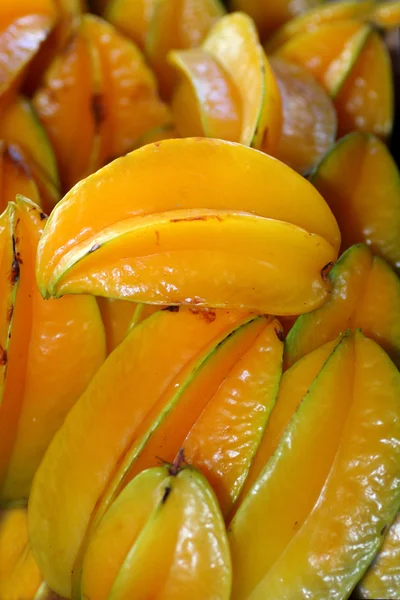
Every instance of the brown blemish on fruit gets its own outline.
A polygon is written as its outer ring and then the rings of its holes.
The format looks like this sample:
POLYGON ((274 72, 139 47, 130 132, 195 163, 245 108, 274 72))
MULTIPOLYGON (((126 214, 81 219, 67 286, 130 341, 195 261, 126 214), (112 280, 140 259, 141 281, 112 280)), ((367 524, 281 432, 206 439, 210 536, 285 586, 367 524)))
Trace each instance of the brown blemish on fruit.
POLYGON ((0 364, 1 366, 5 366, 7 364, 8 358, 7 352, 0 344, 0 364))
POLYGON ((172 490, 172 488, 168 486, 166 487, 165 488, 164 493, 162 498, 161 501, 162 504, 165 504, 172 490))
POLYGON ((88 254, 90 254, 94 252, 100 248, 101 246, 100 244, 96 243, 89 249, 88 254))
POLYGON ((16 259, 20 265, 23 264, 23 261, 20 255, 20 252, 17 252, 15 256, 16 256, 16 259))
POLYGON ((106 117, 106 110, 105 106, 104 97, 102 94, 93 94, 91 101, 91 109, 94 119, 96 126, 98 127, 102 124, 106 117))
POLYGON ((159 247, 160 243, 160 235, 158 230, 155 230, 156 242, 156 243, 159 247))
POLYGON ((207 323, 210 323, 216 320, 216 314, 215 310, 207 308, 198 308, 190 307, 189 309, 192 314, 200 315, 207 323))
POLYGON ((334 263, 332 262, 330 262, 322 268, 321 272, 321 276, 324 282, 327 282, 328 280, 329 274, 332 269, 334 265, 334 263))
POLYGON ((185 464, 184 450, 185 449, 181 448, 178 453, 176 458, 173 463, 169 466, 168 471, 169 475, 172 476, 177 476, 180 471, 182 470, 183 466, 183 464, 185 464))
POLYGON ((281 342, 284 342, 285 340, 284 332, 282 328, 276 327, 275 326, 275 331, 278 338, 281 342))
POLYGON ((179 306, 168 306, 162 309, 164 311, 175 312, 179 312, 180 308, 179 306))
POLYGON ((171 219, 171 223, 185 222, 196 221, 205 221, 211 219, 217 219, 220 223, 222 220, 221 216, 216 215, 208 216, 204 215, 202 216, 190 217, 175 219, 171 219))
POLYGON ((261 148, 265 148, 266 147, 269 133, 269 129, 267 128, 266 128, 263 133, 261 144, 261 148))
POLYGON ((12 319, 14 310, 14 305, 11 305, 9 309, 8 308, 7 319, 9 323, 12 319))
MULTIPOLYGON (((11 281, 12 285, 16 284, 19 280, 20 276, 20 268, 19 264, 20 264, 17 257, 16 248, 16 243, 14 235, 12 235, 12 244, 13 254, 14 256, 11 268, 11 281)), ((18 226, 18 222, 17 220, 17 224, 18 226)))
POLYGON ((40 220, 44 220, 49 217, 48 216, 48 215, 41 211, 39 213, 40 220))

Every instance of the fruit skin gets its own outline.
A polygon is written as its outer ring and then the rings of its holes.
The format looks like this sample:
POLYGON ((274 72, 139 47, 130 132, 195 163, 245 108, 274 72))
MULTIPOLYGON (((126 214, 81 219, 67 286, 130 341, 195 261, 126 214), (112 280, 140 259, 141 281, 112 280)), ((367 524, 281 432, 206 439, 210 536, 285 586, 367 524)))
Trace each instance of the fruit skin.
MULTIPOLYGON (((325 264, 321 253, 314 258, 322 261, 319 269, 335 258, 340 236, 336 223, 323 200, 308 183, 288 167, 266 155, 240 145, 218 140, 188 138, 183 140, 165 140, 137 150, 114 162, 75 187, 58 205, 51 216, 39 249, 37 271, 39 288, 44 296, 52 292, 53 281, 60 276, 65 266, 71 267, 83 250, 87 246, 87 261, 103 254, 96 241, 100 230, 118 233, 132 218, 131 224, 139 223, 134 217, 149 215, 145 222, 147 231, 151 232, 150 226, 159 220, 168 233, 171 225, 184 234, 195 226, 198 230, 211 230, 219 211, 240 211, 229 220, 226 227, 236 227, 232 221, 243 223, 240 214, 250 223, 250 214, 272 219, 286 221, 325 238, 322 247, 327 249, 325 264), (179 205, 180 219, 191 217, 191 210, 198 209, 192 216, 201 216, 209 211, 209 220, 181 220, 168 224, 168 215, 179 205), (109 203, 109 189, 121 199, 118 203, 109 203), (158 171, 159 177, 154 182, 153 171, 158 171), (225 189, 223 194, 217 193, 217 189, 225 189), (285 180, 285 188, 280 184, 285 180)), ((166 297, 155 302, 172 303, 166 297)), ((157 237, 154 232, 151 238, 157 247, 157 237)), ((219 235, 218 245, 227 241, 219 235)), ((262 227, 268 222, 257 221, 262 227)), ((195 241, 190 237, 191 245, 195 241)), ((284 260, 283 254, 278 260, 284 260)))
POLYGON ((400 325, 399 321, 400 301, 400 281, 397 275, 384 260, 376 256, 362 243, 349 248, 340 258, 329 275, 332 285, 332 289, 329 299, 320 309, 299 317, 287 336, 285 351, 285 368, 289 367, 308 353, 350 328, 354 330, 361 329, 365 335, 373 339, 383 347, 397 365, 400 365, 400 325))
POLYGON ((192 598, 200 600, 229 600, 231 584, 231 567, 228 543, 224 524, 217 501, 206 479, 196 470, 186 466, 171 466, 156 467, 142 472, 126 487, 105 516, 91 539, 85 555, 81 587, 82 597, 92 597, 98 600, 116 600, 128 597, 142 598, 155 597, 165 600, 192 598))
POLYGON ((369 246, 373 253, 384 257, 398 272, 400 268, 400 244, 398 234, 400 226, 400 175, 395 162, 386 146, 374 135, 361 132, 353 132, 340 140, 322 160, 309 179, 327 201, 338 222, 342 236, 342 252, 354 244, 364 242, 369 246))
POLYGON ((241 134, 238 142, 261 150, 272 155, 278 144, 282 127, 282 107, 279 89, 275 76, 261 45, 253 21, 245 14, 240 12, 227 15, 219 20, 210 31, 204 41, 202 46, 204 50, 212 55, 221 65, 239 92, 241 103, 241 134))
POLYGON ((325 91, 304 68, 276 57, 270 57, 270 64, 277 80, 281 95, 283 111, 283 123, 282 132, 278 146, 275 151, 274 155, 300 173, 306 174, 316 165, 333 144, 336 136, 337 121, 335 109, 331 100, 325 91))
POLYGON ((377 555, 358 585, 353 595, 355 599, 363 599, 368 600, 374 598, 398 598, 400 582, 400 563, 399 559, 400 555, 400 515, 398 514, 393 522, 387 529, 385 533, 383 543, 377 555))
MULTIPOLYGON (((400 383, 399 372, 381 348, 359 332, 353 337, 345 338, 324 366, 308 395, 293 418, 274 457, 267 464, 260 478, 244 502, 230 526, 230 537, 234 575, 233 598, 296 598, 299 588, 311 597, 322 594, 335 598, 347 597, 365 571, 381 545, 384 532, 396 515, 400 499, 399 472, 400 407, 398 398, 400 383), (270 485, 277 486, 277 470, 289 447, 295 460, 313 461, 312 473, 303 470, 299 476, 302 492, 292 497, 291 509, 300 515, 305 498, 309 496, 309 477, 315 481, 321 459, 321 451, 333 450, 320 486, 322 493, 315 496, 316 506, 311 505, 300 519, 291 520, 282 505, 282 486, 280 513, 271 513, 262 497, 271 503, 270 485), (318 423, 309 441, 303 433, 303 441, 311 448, 326 426, 324 443, 315 446, 316 454, 295 452, 302 422, 310 427, 315 418, 318 423), (342 413, 339 423, 337 419, 321 424, 327 417, 326 410, 317 420, 317 414, 329 397, 329 404, 342 413), (314 397, 317 405, 308 419, 302 420, 314 397), (333 427, 338 428, 333 437, 334 445, 330 449, 326 436, 331 436, 333 427), (281 526, 282 513, 287 520, 287 533, 281 526), (346 338, 349 351, 346 356, 339 348, 346 348, 346 338), (261 527, 267 527, 268 537, 263 537, 261 527), (271 553, 276 554, 273 561, 268 560, 271 553), (292 540, 286 545, 287 534, 292 540), (378 476, 376 469, 383 471, 378 476)), ((293 477, 285 479, 286 493, 292 486, 293 477)))
POLYGON ((188 309, 181 309, 177 312, 168 310, 157 312, 135 327, 107 359, 67 417, 47 452, 37 472, 29 502, 29 525, 32 548, 39 566, 52 589, 66 598, 72 595, 73 574, 76 583, 80 575, 80 553, 84 548, 88 531, 108 507, 112 494, 124 473, 116 473, 116 465, 122 466, 129 455, 125 470, 144 446, 152 431, 158 427, 173 406, 179 390, 198 364, 230 333, 249 319, 245 313, 217 311, 212 320, 205 311, 192 312, 188 309), (63 521, 59 521, 59 514, 63 514, 63 521))
POLYGON ((0 503, 27 502, 33 476, 40 461, 54 434, 61 425, 67 412, 83 391, 105 358, 105 336, 98 309, 94 297, 66 298, 60 303, 43 301, 37 289, 34 276, 36 248, 44 226, 45 216, 40 208, 27 199, 19 197, 9 210, 13 210, 13 224, 10 241, 13 245, 13 261, 6 276, 18 285, 12 312, 11 337, 7 354, 7 368, 0 413, 0 503))

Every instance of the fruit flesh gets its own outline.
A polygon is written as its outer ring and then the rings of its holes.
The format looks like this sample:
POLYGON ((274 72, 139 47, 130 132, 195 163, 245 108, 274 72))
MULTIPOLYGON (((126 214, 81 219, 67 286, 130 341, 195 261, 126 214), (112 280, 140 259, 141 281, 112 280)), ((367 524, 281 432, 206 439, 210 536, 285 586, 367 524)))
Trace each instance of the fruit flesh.
POLYGON ((240 314, 220 311, 212 322, 201 313, 195 314, 182 308, 178 312, 159 311, 134 328, 124 340, 108 358, 79 401, 71 411, 60 429, 39 468, 30 497, 30 538, 39 566, 51 588, 67 598, 72 592, 71 575, 94 510, 99 500, 106 492, 115 474, 116 468, 136 438, 136 432, 168 387, 187 364, 235 328, 240 314), (64 515, 62 528, 49 527, 50 522, 57 521, 61 511, 64 515), (89 470, 92 474, 91 478, 86 477, 89 470), (81 498, 76 504, 76 494, 81 498), (135 401, 131 401, 133 389, 135 401), (157 376, 154 377, 155 364, 157 376))
POLYGON ((273 56, 269 61, 277 79, 281 94, 283 111, 283 124, 281 137, 274 155, 297 171, 303 174, 309 172, 330 148, 336 138, 336 115, 334 107, 328 95, 309 73, 297 65, 288 62, 273 56))
POLYGON ((104 14, 104 18, 112 24, 125 35, 132 40, 142 49, 144 49, 146 37, 154 10, 155 0, 138 0, 134 2, 130 0, 112 0, 107 3, 104 14))
POLYGON ((206 139, 185 139, 181 140, 166 140, 149 145, 115 161, 87 179, 65 196, 62 202, 57 205, 50 218, 38 253, 38 284, 44 294, 51 273, 64 255, 72 248, 123 219, 176 209, 207 208, 244 211, 269 218, 288 221, 310 232, 323 236, 336 250, 340 242, 340 234, 333 216, 320 195, 306 181, 283 164, 262 153, 232 143, 206 139), (109 197, 119 197, 118 203, 109 203, 109 197), (158 172, 158 178, 154 179, 154 172, 158 172))
POLYGON ((348 414, 352 390, 354 351, 352 340, 345 337, 336 347, 330 358, 318 375, 305 398, 291 420, 274 456, 267 462, 256 483, 244 500, 229 527, 233 569, 233 598, 249 598, 302 527, 319 496, 337 451, 341 433, 348 414), (311 457, 313 461, 312 469, 307 468, 311 457), (287 477, 289 471, 292 477, 287 477))
POLYGON ((175 121, 182 136, 186 137, 200 133, 208 137, 223 139, 234 141, 239 141, 240 134, 241 116, 240 104, 238 93, 233 84, 217 61, 208 53, 200 48, 183 51, 177 51, 169 53, 169 62, 182 74, 178 87, 183 85, 188 86, 191 91, 184 92, 186 102, 194 103, 197 107, 192 109, 196 115, 193 123, 185 117, 185 111, 186 105, 176 99, 176 91, 174 92, 175 116, 175 121))
POLYGON ((370 337, 380 344, 398 365, 400 358, 400 330, 397 316, 400 304, 400 283, 397 276, 385 261, 373 255, 365 245, 360 244, 352 247, 344 253, 329 275, 332 283, 332 291, 328 300, 320 310, 314 312, 307 317, 300 317, 289 333, 286 342, 285 366, 289 367, 302 357, 349 328, 353 330, 361 329, 366 336, 370 337))
POLYGON ((92 241, 78 248, 63 259, 54 273, 49 293, 58 296, 68 293, 92 293, 156 304, 180 304, 248 309, 267 314, 299 314, 321 305, 329 291, 323 276, 323 267, 336 258, 332 246, 318 235, 311 235, 298 227, 275 220, 265 219, 246 214, 217 211, 172 211, 153 217, 127 219, 92 241), (285 239, 285 252, 277 255, 277 247, 285 239), (210 263, 216 272, 212 279, 208 278, 210 263))
POLYGON ((37 245, 43 228, 43 218, 40 209, 28 200, 19 198, 15 207, 15 248, 14 277, 18 282, 12 325, 3 401, 0 411, 0 486, 2 503, 27 499, 33 475, 49 443, 69 409, 82 392, 105 357, 105 346, 104 331, 94 298, 67 298, 61 303, 43 301, 36 287, 34 264, 37 245))
POLYGON ((185 468, 176 475, 169 475, 167 466, 143 471, 124 491, 103 520, 91 541, 84 565, 81 591, 85 595, 93 595, 100 600, 107 598, 115 600, 130 597, 161 597, 167 600, 185 598, 188 594, 195 599, 229 600, 231 584, 231 569, 228 545, 224 525, 216 501, 205 479, 193 469, 185 468), (121 534, 115 541, 111 567, 107 557, 110 540, 116 539, 115 530, 121 534), (100 570, 104 575, 104 579, 98 576, 100 570), (163 544, 156 543, 161 537, 163 544), (133 520, 128 515, 137 517, 133 520))
POLYGON ((252 599, 294 598, 300 588, 303 595, 337 598, 347 597, 370 563, 380 546, 387 527, 393 520, 398 508, 400 496, 399 482, 399 447, 400 427, 398 418, 400 377, 396 368, 377 344, 357 333, 355 337, 355 366, 352 404, 333 466, 317 504, 304 525, 251 596, 252 599))
POLYGON ((262 149, 265 152, 272 154, 278 143, 281 132, 282 120, 282 113, 280 93, 272 70, 259 42, 257 32, 251 19, 243 13, 233 13, 222 18, 211 30, 204 41, 203 48, 217 59, 239 92, 241 103, 241 128, 240 143, 262 149))
POLYGON ((385 140, 391 134, 394 117, 394 100, 392 68, 389 53, 384 42, 376 31, 372 31, 353 68, 344 82, 342 87, 335 99, 335 106, 338 117, 338 137, 341 137, 353 131, 363 131, 372 133, 385 140))
POLYGON ((359 242, 365 242, 374 253, 383 257, 397 270, 400 268, 400 248, 398 236, 400 225, 400 176, 396 165, 386 146, 376 136, 355 131, 339 141, 320 163, 311 177, 311 182, 324 197, 335 215, 342 234, 342 251, 359 242))

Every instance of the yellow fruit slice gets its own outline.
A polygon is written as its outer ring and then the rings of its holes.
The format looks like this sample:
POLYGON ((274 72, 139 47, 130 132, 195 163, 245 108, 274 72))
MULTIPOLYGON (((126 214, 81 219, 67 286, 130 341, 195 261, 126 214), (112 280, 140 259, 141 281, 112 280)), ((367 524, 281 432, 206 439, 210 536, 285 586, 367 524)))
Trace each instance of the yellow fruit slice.
POLYGON ((241 135, 239 141, 243 144, 259 148, 268 153, 272 153, 278 144, 281 133, 282 119, 282 110, 279 90, 275 77, 262 48, 254 24, 250 18, 243 13, 234 13, 221 18, 207 36, 202 46, 204 50, 214 56, 231 79, 240 94, 241 102, 241 135))
MULTIPOLYGON (((252 252, 259 252, 258 242, 272 246, 272 239, 256 238, 247 240, 246 231, 266 228, 277 236, 286 230, 288 237, 288 253, 292 244, 304 250, 295 260, 305 260, 304 266, 315 282, 314 299, 303 299, 307 306, 323 300, 325 287, 321 271, 326 264, 334 259, 339 237, 337 226, 323 200, 306 181, 280 162, 254 150, 226 142, 206 139, 186 139, 157 142, 116 161, 83 182, 66 196, 53 213, 39 251, 38 282, 43 294, 58 292, 53 286, 62 274, 59 265, 69 268, 83 255, 82 265, 103 255, 104 250, 115 248, 117 261, 119 244, 105 244, 103 251, 99 246, 99 236, 105 241, 116 233, 143 223, 142 239, 154 249, 146 260, 163 269, 166 263, 158 249, 163 242, 183 251, 180 256, 171 255, 177 269, 169 274, 185 280, 191 293, 179 297, 179 288, 173 302, 168 299, 174 292, 174 288, 165 289, 162 297, 148 296, 146 301, 165 303, 182 302, 206 304, 207 299, 201 299, 195 277, 185 279, 185 272, 177 267, 181 260, 200 274, 206 288, 213 289, 213 280, 205 276, 211 265, 205 265, 211 256, 219 261, 221 267, 231 261, 239 279, 247 280, 255 275, 246 267, 245 257, 232 254, 232 248, 225 256, 222 250, 228 238, 218 234, 218 224, 225 228, 227 236, 239 234, 238 225, 244 235, 243 240, 252 252), (189 256, 193 249, 200 252, 197 258, 206 266, 203 270, 189 256), (118 203, 109 203, 108 187, 121 199, 118 203), (208 232, 217 243, 216 252, 209 245, 208 232), (167 237, 157 236, 158 226, 162 227, 167 237), (310 251, 315 243, 321 243, 318 252, 310 251), (187 232, 199 231, 199 240, 187 232), (225 223, 218 221, 224 214, 228 215, 225 223), (178 207, 176 218, 170 212, 178 207), (154 179, 154 168, 160 176, 154 179), (146 219, 136 219, 147 214, 146 219), (203 234, 207 237, 200 243, 203 234)), ((246 305, 248 300, 240 299, 241 290, 255 299, 258 289, 231 288, 237 298, 213 297, 217 304, 246 305)), ((155 271, 140 269, 125 275, 139 276, 139 270, 146 277, 155 271)), ((274 254, 274 260, 287 262, 289 254, 274 254)), ((275 313, 284 315, 288 308, 284 302, 275 313)), ((292 292, 287 298, 287 304, 298 303, 292 292)), ((220 286, 229 288, 229 281, 220 277, 220 286)), ((313 295, 308 282, 304 279, 301 285, 313 295)), ((286 287, 290 284, 281 271, 281 281, 286 287)), ((165 273, 158 281, 157 287, 169 273, 165 273)), ((123 279, 113 278, 115 284, 119 285, 123 279)), ((268 264, 259 262, 257 268, 263 268, 268 264)), ((122 246, 127 238, 119 236, 122 246)), ((302 278, 302 270, 295 276, 302 278)))
POLYGON ((372 11, 370 15, 370 19, 379 27, 386 29, 390 29, 398 27, 400 24, 400 2, 397 0, 390 0, 388 1, 384 1, 378 2, 372 11))
POLYGON ((13 262, 7 274, 7 281, 19 282, 14 306, 3 398, 0 410, 0 499, 3 504, 27 499, 34 473, 51 439, 64 420, 66 414, 85 388, 105 357, 105 343, 103 327, 95 300, 89 297, 65 298, 62 303, 43 301, 37 289, 34 277, 34 268, 37 246, 43 227, 45 217, 39 208, 27 199, 19 198, 14 206, 14 228, 9 243, 13 243, 13 262))
POLYGON ((239 94, 228 76, 213 56, 200 48, 181 51, 174 51, 169 54, 169 61, 181 75, 180 80, 174 92, 172 103, 173 104, 174 120, 182 137, 187 137, 198 135, 232 141, 239 141, 241 125, 241 110, 239 94), (193 118, 187 116, 193 113, 193 118), (186 89, 182 90, 183 85, 186 89))
POLYGON ((108 358, 65 421, 39 468, 30 497, 30 539, 38 564, 51 588, 64 597, 70 597, 72 590, 72 574, 79 581, 82 556, 88 530, 102 515, 124 473, 116 473, 127 457, 132 459, 125 464, 125 473, 150 436, 162 423, 179 398, 180 391, 215 347, 230 333, 250 319, 243 314, 219 310, 211 320, 208 313, 180 309, 179 311, 159 311, 136 326, 108 358), (61 526, 53 527, 61 511, 64 516, 61 526), (99 516, 100 504, 103 512, 99 516))
POLYGON ((93 597, 97 600, 121 600, 128 597, 144 598, 149 596, 172 600, 189 596, 195 600, 229 600, 231 584, 231 568, 228 543, 222 517, 216 500, 206 480, 195 470, 185 467, 177 472, 175 466, 154 468, 143 472, 124 490, 103 519, 91 540, 84 561, 81 591, 83 597, 93 597), (110 543, 113 549, 110 554, 110 543))
POLYGON ((339 598, 348 596, 380 547, 386 527, 392 522, 398 508, 400 493, 398 486, 400 429, 398 417, 400 409, 398 398, 400 379, 398 371, 382 349, 374 342, 357 333, 354 337, 344 338, 327 361, 287 428, 276 453, 266 465, 263 472, 238 511, 230 527, 233 568, 233 598, 271 599, 279 597, 294 597, 300 588, 311 597, 333 595, 339 598), (290 467, 291 478, 286 476, 289 463, 290 467), (383 471, 377 477, 377 469, 383 471))
POLYGON ((356 243, 364 242, 371 248, 372 252, 385 258, 397 271, 400 267, 400 242, 398 234, 400 226, 400 176, 396 165, 386 146, 378 139, 372 135, 356 132, 340 140, 324 158, 311 177, 311 181, 328 203, 336 217, 342 234, 342 251, 356 243))
POLYGON ((103 16, 107 20, 142 49, 144 49, 146 38, 156 4, 156 0, 135 0, 133 3, 132 0, 109 0, 106 5, 103 16))
POLYGON ((278 158, 300 173, 308 173, 331 147, 335 141, 337 121, 335 109, 331 100, 325 91, 306 70, 299 66, 276 57, 271 57, 270 63, 277 80, 281 95, 283 111, 283 122, 281 138, 274 154, 278 158))
POLYGON ((332 283, 332 292, 324 306, 306 316, 300 316, 287 336, 285 354, 285 364, 287 368, 299 359, 323 344, 333 339, 348 328, 361 329, 366 336, 370 337, 380 344, 396 363, 400 365, 400 280, 387 263, 379 257, 373 255, 365 245, 361 244, 352 247, 343 254, 328 276, 332 283))

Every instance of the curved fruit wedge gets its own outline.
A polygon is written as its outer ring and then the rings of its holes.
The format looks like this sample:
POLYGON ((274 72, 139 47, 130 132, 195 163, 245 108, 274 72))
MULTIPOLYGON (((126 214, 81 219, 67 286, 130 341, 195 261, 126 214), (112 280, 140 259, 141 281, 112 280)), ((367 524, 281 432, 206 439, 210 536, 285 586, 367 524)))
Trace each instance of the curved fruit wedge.
POLYGON ((372 135, 357 132, 348 135, 337 143, 317 167, 310 180, 327 201, 337 219, 342 235, 342 251, 359 242, 365 242, 375 254, 382 255, 396 270, 400 269, 400 242, 398 234, 400 227, 400 175, 393 159, 386 146, 378 139, 372 135))
POLYGON ((331 294, 324 306, 308 315, 300 316, 287 336, 285 352, 285 366, 289 367, 302 357, 349 328, 355 330, 360 328, 364 334, 379 343, 391 357, 398 366, 400 363, 400 279, 385 261, 374 255, 365 245, 360 244, 352 247, 344 253, 329 274, 332 285, 331 294))
POLYGON ((276 57, 272 57, 270 63, 277 80, 281 95, 283 111, 283 122, 281 138, 273 155, 300 173, 308 173, 331 147, 335 141, 337 120, 335 109, 332 102, 326 92, 304 68, 276 57))
POLYGON ((167 600, 191 597, 195 600, 229 600, 231 587, 231 567, 228 543, 224 523, 216 500, 205 478, 192 468, 171 465, 147 470, 138 475, 121 494, 102 521, 92 538, 85 556, 81 588, 82 597, 92 597, 98 600, 121 600, 128 597, 143 599, 151 597, 167 600))
POLYGON ((364 131, 372 133, 384 139, 388 137, 392 131, 394 116, 394 97, 392 67, 389 52, 383 40, 376 31, 371 31, 358 58, 335 99, 335 103, 338 119, 338 133, 340 137, 353 131, 364 131))
POLYGON ((239 93, 226 73, 213 56, 200 48, 181 51, 174 51, 169 53, 169 61, 180 74, 180 79, 174 92, 172 103, 175 122, 182 137, 188 137, 197 135, 233 141, 240 141, 241 111, 239 93))
POLYGON ((397 598, 400 587, 400 515, 398 514, 394 522, 388 528, 385 533, 383 543, 376 557, 354 592, 354 598, 367 600, 375 598, 397 598))
POLYGON ((251 19, 243 13, 234 13, 221 18, 207 36, 201 47, 215 57, 232 81, 240 95, 241 103, 241 135, 239 141, 243 144, 259 148, 268 153, 272 153, 276 147, 280 138, 282 122, 282 110, 279 89, 273 72, 270 66, 259 41, 257 32, 251 19))
POLYGON ((292 416, 298 408, 302 400, 308 392, 311 385, 331 353, 340 341, 342 337, 338 337, 335 341, 329 342, 302 358, 283 374, 280 382, 278 395, 270 417, 267 423, 257 450, 240 494, 230 514, 230 520, 245 498, 247 494, 253 487, 268 461, 275 453, 292 416))
POLYGON ((400 26, 400 2, 398 1, 390 0, 377 3, 372 12, 370 16, 372 22, 376 24, 380 28, 388 29, 395 28, 400 26))
POLYGON ((327 91, 333 98, 337 95, 359 57, 362 50, 371 32, 371 27, 356 20, 344 20, 337 22, 320 24, 309 31, 301 33, 290 39, 275 51, 276 56, 297 64, 307 69, 327 91))
POLYGON ((139 138, 149 131, 165 125, 169 122, 169 112, 167 106, 158 97, 156 79, 146 63, 144 57, 137 47, 129 40, 120 35, 115 28, 100 18, 87 14, 84 18, 86 32, 91 42, 98 50, 104 86, 103 94, 98 100, 104 127, 107 131, 106 155, 104 160, 100 162, 100 166, 132 149, 139 138))
POLYGON ((319 5, 321 0, 301 0, 298 2, 293 2, 289 0, 268 0, 268 3, 264 0, 232 0, 231 5, 234 10, 240 10, 248 13, 255 22, 263 40, 276 29, 297 15, 319 5))
POLYGON ((156 4, 156 0, 135 0, 133 3, 132 0, 109 0, 106 5, 103 15, 105 19, 113 25, 142 49, 144 49, 146 38, 156 4))
MULTIPOLYGON (((120 291, 109 294, 114 297, 130 296, 132 300, 169 304, 185 302, 189 303, 246 306, 277 314, 296 314, 323 300, 326 293, 323 266, 335 259, 339 236, 335 221, 323 200, 308 183, 283 164, 263 154, 236 144, 207 139, 164 140, 138 150, 114 162, 83 182, 68 194, 53 212, 39 251, 38 266, 38 282, 43 294, 59 294, 65 291, 70 275, 72 288, 73 264, 77 282, 81 277, 91 289, 102 287, 96 274, 98 259, 106 258, 102 268, 121 258, 120 251, 126 242, 131 248, 128 255, 134 263, 143 249, 148 257, 136 265, 134 270, 123 269, 120 277, 113 277, 109 284, 120 291), (283 263, 292 270, 301 261, 304 266, 295 275, 308 298, 301 299, 283 271, 275 270, 273 278, 291 291, 284 302, 271 286, 264 301, 263 279, 259 280, 256 272, 273 269, 272 264, 283 263), (268 257, 261 252, 263 246, 272 248, 282 234, 286 237, 288 253, 277 253, 268 268, 268 257), (246 247, 246 255, 233 254, 228 242, 237 236, 246 247), (221 272, 214 263, 214 270, 222 276, 212 280, 207 275, 210 258, 218 260, 221 272), (235 286, 224 272, 238 281, 254 281, 256 289, 235 286), (118 203, 110 203, 108 188, 121 199, 118 203), (120 288, 125 277, 135 282, 133 287, 120 288), (255 271, 251 270, 245 256, 251 257, 255 271), (168 273, 165 268, 171 260, 174 268, 168 273), (130 241, 135 230, 138 234, 132 247, 130 241), (145 263, 154 265, 154 270, 143 269, 145 263), (175 286, 179 278, 184 285, 181 290, 175 286), (268 230, 272 236, 265 238, 260 232, 268 230), (168 254, 168 248, 179 250, 178 254, 168 254), (91 264, 94 270, 91 274, 84 272, 91 264), (164 285, 170 279, 175 287, 164 285), (276 302, 269 302, 276 293, 276 302), (215 248, 209 243, 215 239, 215 248), (220 296, 218 289, 226 291, 220 296), (220 235, 222 228, 227 234, 220 235), (156 279, 151 283, 152 273, 156 279)), ((108 294, 103 287, 99 294, 108 294)), ((75 286, 76 292, 82 282, 75 286)))
POLYGON ((0 178, 1 182, 0 205, 0 210, 5 211, 9 202, 14 202, 17 194, 23 194, 33 200, 40 206, 41 202, 39 191, 29 168, 27 159, 23 154, 21 149, 14 145, 8 145, 0 141, 0 178))
POLYGON ((224 516, 229 513, 243 486, 275 402, 281 376, 283 344, 280 323, 273 319, 258 336, 251 346, 234 366, 204 408, 201 414, 187 435, 183 445, 186 461, 202 471, 213 488, 224 516))
POLYGON ((230 526, 230 535, 233 569, 233 598, 271 599, 296 597, 299 588, 310 597, 347 597, 379 549, 386 528, 394 518, 400 502, 399 474, 400 436, 399 414, 400 374, 382 349, 374 342, 357 333, 343 338, 326 362, 290 422, 274 456, 267 462, 261 475, 236 514, 230 526))
POLYGON ((70 597, 72 589, 72 575, 74 571, 75 583, 79 580, 82 555, 89 531, 104 513, 113 493, 135 457, 144 446, 152 433, 156 432, 178 399, 180 389, 218 344, 230 333, 249 320, 244 314, 218 310, 211 319, 208 311, 193 312, 189 309, 159 311, 134 328, 108 358, 68 416, 41 464, 36 477, 30 498, 30 535, 32 546, 39 565, 50 587, 65 597, 70 597), (116 481, 117 470, 126 460, 125 473, 120 472, 116 481), (64 515, 62 526, 53 526, 58 521, 60 512, 64 515))
POLYGON ((0 11, 0 108, 2 109, 15 93, 22 80, 28 65, 35 55, 55 24, 57 16, 56 5, 50 0, 33 0, 29 2, 22 0, 10 3, 3 1, 0 11))
POLYGON ((170 96, 174 83, 174 71, 168 63, 167 56, 170 50, 184 49, 199 46, 215 21, 224 15, 225 11, 219 0, 158 0, 154 7, 145 41, 145 53, 151 66, 154 70, 159 82, 161 91, 166 98, 170 96))
POLYGON ((67 412, 82 392, 104 359, 105 351, 104 331, 95 299, 87 297, 77 298, 66 298, 60 303, 43 301, 36 286, 34 272, 37 245, 43 228, 44 215, 37 206, 25 199, 19 198, 14 206, 13 229, 9 243, 13 244, 13 260, 7 274, 7 279, 18 283, 15 302, 12 309, 11 338, 7 355, 7 367, 3 397, 0 409, 0 498, 2 503, 27 499, 33 475, 52 437, 62 423, 67 412))
POLYGON ((321 4, 310 10, 288 21, 269 38, 265 45, 265 50, 269 53, 276 51, 281 46, 290 39, 301 33, 310 31, 322 24, 352 19, 363 19, 369 15, 375 3, 375 0, 364 0, 360 2, 357 0, 342 0, 336 2, 321 4))
POLYGON ((326 284, 325 269, 336 257, 332 246, 321 237, 288 223, 230 211, 178 210, 147 217, 133 217, 98 235, 93 245, 82 245, 63 259, 54 272, 49 293, 57 297, 67 294, 89 293, 155 304, 189 305, 248 309, 267 314, 298 314, 312 310, 322 304, 330 290, 326 284), (211 263, 215 272, 211 281, 209 273, 211 263), (278 249, 283 242, 286 251, 278 254, 278 249))
POLYGON ((9 143, 19 145, 44 173, 46 177, 50 180, 55 188, 59 188, 59 180, 56 160, 52 148, 45 131, 33 109, 29 101, 22 96, 18 96, 3 114, 0 123, 0 138, 9 143))

